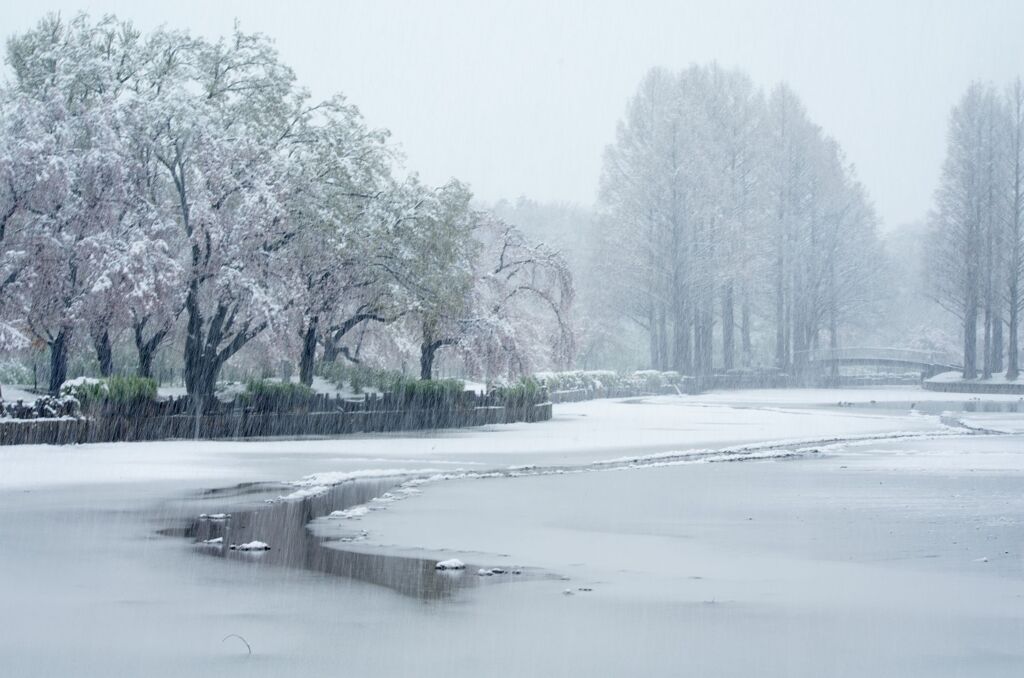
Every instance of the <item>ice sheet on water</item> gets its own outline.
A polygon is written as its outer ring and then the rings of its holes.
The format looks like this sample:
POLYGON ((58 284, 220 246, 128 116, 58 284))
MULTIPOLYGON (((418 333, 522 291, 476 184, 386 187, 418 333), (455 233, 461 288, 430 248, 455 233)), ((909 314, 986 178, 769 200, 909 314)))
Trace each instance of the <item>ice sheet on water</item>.
MULTIPOLYGON (((1007 666, 1021 657, 1018 617, 1019 548, 998 546, 1021 525, 1019 473, 1024 473, 1019 436, 948 436, 936 419, 827 409, 793 411, 809 392, 779 390, 761 395, 791 409, 703 407, 700 397, 651 399, 640 405, 612 401, 558 405, 553 422, 436 433, 294 441, 209 441, 0 448, 0 503, 14 519, 0 521, 0 542, 34 546, 5 550, 0 588, 7 624, 0 623, 0 655, 11 675, 109 676, 138 674, 140 666, 151 676, 277 675, 285 664, 317 676, 341 667, 364 676, 429 674, 470 675, 479 667, 465 660, 467 648, 485 648, 508 675, 527 675, 543 662, 575 675, 671 675, 689 662, 707 674, 792 676, 792 663, 765 664, 764 657, 807 657, 807 674, 824 675, 840 664, 853 667, 850 676, 908 667, 904 674, 953 676, 971 672, 963 662, 934 662, 952 647, 990 648, 1007 666), (842 458, 778 464, 731 464, 552 476, 445 484, 352 523, 334 520, 338 527, 367 527, 353 547, 377 554, 384 543, 429 549, 439 561, 455 554, 478 565, 520 562, 573 576, 573 582, 601 582, 601 593, 562 599, 563 582, 533 581, 520 586, 496 586, 496 578, 461 577, 481 586, 454 609, 424 605, 375 586, 340 586, 283 575, 276 568, 237 568, 216 558, 198 558, 182 540, 137 541, 152 532, 154 502, 208 488, 276 478, 300 478, 322 470, 537 467, 649 456, 669 450, 716 449, 766 441, 907 431, 945 433, 896 443, 880 440, 836 451, 842 458), (267 662, 222 663, 226 633, 241 632, 267 662), (97 530, 99 508, 117 508, 119 518, 97 530), (951 506, 951 490, 974 499, 951 506), (785 527, 801 516, 799 540, 785 527), (693 607, 714 599, 715 609, 693 607), (652 651, 621 653, 622 646, 652 651), (389 631, 382 652, 380 629, 389 631)), ((225 505, 187 503, 180 510, 186 520, 201 510, 237 510, 225 505)), ((921 391, 893 390, 891 400, 916 399, 921 391)), ((822 399, 854 399, 857 391, 822 399)), ((408 486, 427 487, 430 475, 408 486)))

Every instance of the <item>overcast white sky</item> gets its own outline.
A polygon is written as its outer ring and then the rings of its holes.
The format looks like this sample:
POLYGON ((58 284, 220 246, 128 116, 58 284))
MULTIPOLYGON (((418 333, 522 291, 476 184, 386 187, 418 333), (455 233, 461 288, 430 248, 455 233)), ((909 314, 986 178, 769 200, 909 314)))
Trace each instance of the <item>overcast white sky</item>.
POLYGON ((0 32, 5 36, 30 27, 47 11, 115 13, 147 29, 163 23, 211 36, 228 33, 236 16, 246 30, 268 32, 303 81, 318 98, 340 90, 361 107, 370 124, 390 128, 407 155, 407 165, 435 184, 454 176, 470 182, 480 199, 520 196, 591 204, 595 198, 602 148, 613 139, 615 124, 643 73, 654 64, 674 68, 712 60, 746 70, 764 87, 787 80, 804 100, 813 118, 840 142, 857 168, 888 228, 923 216, 928 210, 942 158, 948 110, 973 77, 1003 82, 1024 71, 1024 1, 779 2, 517 1, 442 1, 308 2, 163 0, 159 2, 103 0, 71 2, 40 0, 32 2, 6 2, 0 10, 0 32))

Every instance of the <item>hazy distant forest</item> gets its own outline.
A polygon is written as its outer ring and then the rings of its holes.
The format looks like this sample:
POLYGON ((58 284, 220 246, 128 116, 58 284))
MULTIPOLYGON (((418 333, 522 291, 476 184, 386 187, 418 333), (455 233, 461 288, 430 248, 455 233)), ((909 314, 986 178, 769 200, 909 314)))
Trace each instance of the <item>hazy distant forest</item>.
POLYGON ((212 394, 219 380, 293 375, 308 385, 315 375, 356 365, 423 377, 456 376, 494 383, 542 370, 651 368, 695 375, 759 367, 796 373, 813 349, 844 346, 902 347, 962 354, 965 378, 1018 374, 1024 151, 1024 89, 974 83, 950 115, 946 159, 932 212, 920 222, 880 230, 868 190, 836 141, 809 118, 797 94, 784 84, 763 87, 743 73, 708 63, 676 71, 654 68, 637 85, 606 148, 594 205, 543 204, 524 197, 482 205, 462 181, 428 187, 403 163, 400 146, 341 95, 314 102, 266 36, 238 31, 215 41, 167 28, 144 34, 119 19, 49 18, 7 43, 7 75, 0 96, 0 383, 35 383, 54 392, 71 376, 133 374, 184 384, 189 394, 212 394))

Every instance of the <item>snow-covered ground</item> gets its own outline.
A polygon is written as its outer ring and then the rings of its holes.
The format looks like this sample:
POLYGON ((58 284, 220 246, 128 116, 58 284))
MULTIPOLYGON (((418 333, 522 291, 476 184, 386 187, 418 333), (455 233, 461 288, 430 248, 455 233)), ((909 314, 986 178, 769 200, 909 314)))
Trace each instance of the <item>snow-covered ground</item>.
POLYGON ((940 401, 955 403, 966 403, 979 400, 998 402, 1017 402, 1022 400, 1022 396, 1009 394, 983 395, 928 391, 915 387, 895 387, 832 389, 787 389, 731 390, 715 391, 690 397, 701 402, 731 404, 742 403, 767 405, 775 403, 782 404, 816 404, 820 405, 888 403, 918 403, 940 401))
POLYGON ((33 402, 37 399, 37 395, 25 389, 25 387, 4 384, 0 388, 0 393, 2 393, 2 399, 6 402, 16 402, 20 400, 27 404, 33 402))
POLYGON ((987 379, 978 378, 969 380, 963 379, 962 372, 954 371, 941 373, 931 378, 928 381, 939 383, 950 383, 957 382, 1003 384, 1011 383, 1024 385, 1024 375, 1020 376, 1014 380, 1007 379, 1006 373, 1002 372, 993 374, 987 379))
MULTIPOLYGON (((411 435, 363 436, 332 440, 158 443, 0 448, 0 658, 5 674, 20 676, 508 675, 1017 676, 1024 661, 1024 414, 975 412, 944 417, 909 407, 926 399, 954 412, 957 400, 920 390, 887 389, 876 391, 757 391, 557 405, 553 421, 411 435), (365 529, 365 538, 341 546, 352 551, 462 560, 468 568, 450 576, 488 581, 445 600, 425 601, 379 586, 304 569, 259 566, 260 552, 239 554, 246 562, 209 556, 222 546, 157 535, 203 513, 235 512, 283 494, 319 492, 345 478, 405 473, 448 479, 420 482, 405 498, 317 520, 317 531, 365 529), (742 448, 763 461, 709 463, 703 451, 742 448), (478 568, 541 569, 546 577, 478 576, 478 568), (1009 435, 967 435, 956 421, 1018 433, 1009 435), (266 480, 280 484, 202 495, 204 490, 266 480)), ((256 535, 276 552, 288 545, 256 535)))

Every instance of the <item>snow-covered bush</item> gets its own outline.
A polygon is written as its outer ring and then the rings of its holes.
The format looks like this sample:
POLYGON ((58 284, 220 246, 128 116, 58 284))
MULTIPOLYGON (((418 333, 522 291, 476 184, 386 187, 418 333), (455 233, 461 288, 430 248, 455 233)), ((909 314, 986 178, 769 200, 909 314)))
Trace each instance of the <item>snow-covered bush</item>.
POLYGON ((127 408, 155 400, 157 396, 157 384, 153 379, 131 375, 129 376, 115 376, 105 379, 82 377, 67 381, 61 386, 60 395, 74 397, 80 404, 86 410, 104 403, 109 403, 119 407, 127 408))
POLYGON ((69 395, 55 396, 45 395, 28 404, 22 404, 0 401, 0 418, 4 418, 24 420, 65 417, 75 417, 80 416, 80 406, 77 399, 69 395))
POLYGON ((31 368, 18 360, 9 360, 0 361, 0 384, 30 384, 33 380, 33 376, 31 368))
POLYGON ((628 389, 646 393, 659 393, 666 387, 676 386, 682 383, 683 377, 678 372, 672 371, 643 370, 623 375, 611 371, 595 370, 591 371, 539 372, 535 376, 538 381, 552 391, 628 389))
POLYGON ((59 394, 62 396, 72 397, 78 400, 78 402, 84 405, 88 403, 101 401, 106 398, 108 391, 108 387, 104 380, 87 377, 79 377, 64 382, 60 388, 59 394))
POLYGON ((563 372, 539 372, 534 376, 551 391, 584 390, 592 390, 612 388, 618 387, 623 379, 616 372, 607 370, 594 370, 588 371, 576 370, 563 372))
POLYGON ((665 383, 665 379, 662 372, 655 370, 643 370, 635 372, 626 380, 629 385, 648 391, 659 391, 665 383))

